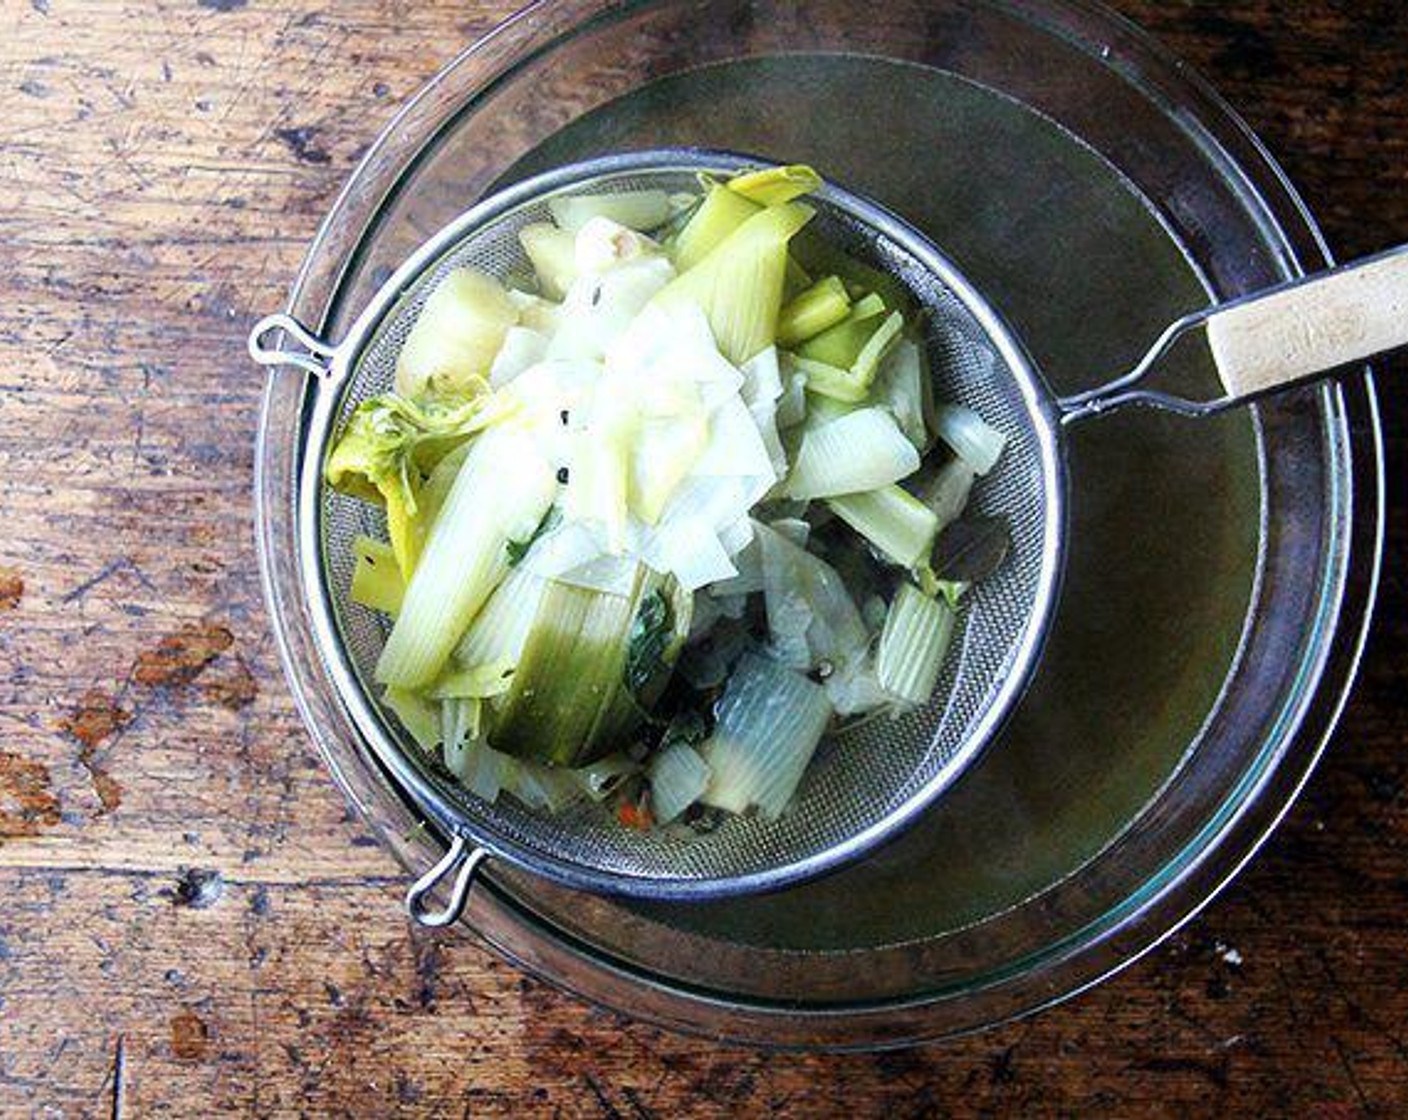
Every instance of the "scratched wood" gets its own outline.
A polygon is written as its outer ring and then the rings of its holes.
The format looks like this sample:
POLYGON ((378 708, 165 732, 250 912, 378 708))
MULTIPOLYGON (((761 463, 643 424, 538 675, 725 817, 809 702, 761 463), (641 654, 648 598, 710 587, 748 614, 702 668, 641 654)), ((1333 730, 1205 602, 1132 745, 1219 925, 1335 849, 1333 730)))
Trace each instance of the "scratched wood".
MULTIPOLYGON (((0 789, 0 1115, 396 1114, 630 1116, 759 1114, 1388 1115, 1408 1110, 1408 873, 1405 814, 1408 599, 1401 566, 1408 513, 1395 495, 1383 605, 1363 682, 1330 756, 1271 846, 1205 917, 1114 982, 1037 1019, 956 1044, 883 1057, 770 1057, 674 1037, 579 1005, 459 939, 414 934, 397 914, 399 871, 348 815, 303 736, 279 673, 258 595, 248 500, 258 383, 243 358, 243 335, 254 314, 279 304, 321 213, 393 109, 458 48, 511 10, 508 3, 0 0, 0 789)), ((1399 1, 1119 2, 1216 81, 1281 156, 1345 256, 1408 239, 1408 15, 1399 1)), ((1387 392, 1391 479, 1405 477, 1404 393, 1387 392)))

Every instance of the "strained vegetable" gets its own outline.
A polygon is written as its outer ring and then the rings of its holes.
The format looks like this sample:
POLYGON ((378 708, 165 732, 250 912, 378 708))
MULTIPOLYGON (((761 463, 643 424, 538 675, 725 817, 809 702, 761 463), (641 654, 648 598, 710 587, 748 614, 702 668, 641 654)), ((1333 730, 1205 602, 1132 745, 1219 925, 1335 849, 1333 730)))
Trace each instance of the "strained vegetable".
POLYGON ((507 280, 460 268, 440 277, 400 351, 395 391, 363 402, 346 421, 325 467, 328 484, 386 510, 386 538, 353 541, 352 601, 387 618, 388 636, 375 672, 386 704, 412 739, 473 795, 491 801, 507 794, 543 813, 604 807, 623 828, 682 828, 729 813, 785 814, 829 728, 878 710, 907 711, 931 700, 971 584, 1001 560, 1004 538, 990 519, 964 520, 974 481, 994 469, 1006 440, 973 411, 933 401, 921 326, 902 284, 849 258, 817 232, 806 197, 822 186, 813 169, 794 165, 701 180, 697 196, 651 191, 555 196, 550 217, 518 233, 530 271, 507 280))

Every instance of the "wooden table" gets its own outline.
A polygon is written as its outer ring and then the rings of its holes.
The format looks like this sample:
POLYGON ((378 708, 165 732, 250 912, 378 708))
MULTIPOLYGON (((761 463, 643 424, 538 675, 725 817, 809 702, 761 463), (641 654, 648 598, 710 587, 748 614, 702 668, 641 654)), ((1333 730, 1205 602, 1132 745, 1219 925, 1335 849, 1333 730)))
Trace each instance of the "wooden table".
MULTIPOLYGON (((1405 822, 1408 602, 1401 566, 1408 512, 1396 493, 1382 606, 1364 677, 1328 758, 1273 843, 1206 915, 1116 981, 1036 1019, 956 1044, 885 1056, 768 1056, 671 1036, 584 1006, 499 962, 466 939, 416 934, 398 914, 401 872, 349 816, 298 725, 265 623, 251 538, 250 481, 259 378, 244 359, 244 335, 254 314, 279 305, 320 215, 392 110, 462 46, 511 11, 514 2, 278 4, 234 0, 4 0, 0 7, 0 506, 0 1108, 4 1115, 411 1113, 640 1116, 842 1112, 852 1116, 1034 1113, 1347 1116, 1408 1110, 1408 826, 1405 822)), ((1408 9, 1400 0, 1118 3, 1216 81, 1286 163, 1343 256, 1408 239, 1408 9)), ((1391 479, 1404 477, 1406 393, 1386 383, 1391 479)))

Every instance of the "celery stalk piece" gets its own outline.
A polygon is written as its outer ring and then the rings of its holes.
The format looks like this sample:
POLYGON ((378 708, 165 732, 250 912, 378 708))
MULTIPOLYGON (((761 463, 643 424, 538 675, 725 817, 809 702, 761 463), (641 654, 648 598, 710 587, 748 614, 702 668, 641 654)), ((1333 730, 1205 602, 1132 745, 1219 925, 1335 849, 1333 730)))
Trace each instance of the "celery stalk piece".
POLYGON ((856 381, 849 370, 821 362, 802 358, 795 358, 796 369, 805 377, 806 390, 817 397, 823 397, 846 404, 855 405, 865 400, 869 393, 868 387, 856 381))
POLYGON ((918 496, 936 515, 941 531, 959 518, 968 504, 977 473, 963 458, 954 458, 942 466, 918 488, 918 496))
POLYGON ((803 268, 789 252, 784 287, 784 300, 791 300, 813 285, 814 281, 812 276, 803 268))
POLYGON ((762 207, 721 186, 713 186, 679 235, 674 245, 674 263, 677 270, 682 273, 698 264, 748 220, 761 212, 762 207))
POLYGON ((440 459, 417 494, 417 513, 415 521, 416 538, 415 553, 418 556, 433 525, 439 514, 469 451, 473 443, 465 442, 440 459))
POLYGON ((548 581, 521 566, 514 568, 496 589, 473 621, 454 651, 453 665, 467 670, 484 666, 507 666, 511 669, 517 665, 548 581))
POLYGON ((447 274, 434 289, 420 312, 398 356, 395 379, 396 392, 408 398, 461 394, 484 381, 509 329, 518 322, 519 312, 498 280, 476 270, 462 267, 447 274))
POLYGON ((720 352, 731 362, 739 366, 775 342, 786 270, 788 241, 815 215, 811 207, 793 203, 767 208, 747 220, 708 256, 673 281, 655 299, 666 308, 692 302, 704 310, 720 352))
POLYGON ((577 274, 575 235, 550 223, 532 223, 519 230, 519 239, 533 267, 543 294, 552 300, 561 300, 566 294, 577 274))
POLYGON ((548 204, 551 215, 558 226, 570 233, 576 234, 593 218, 605 218, 627 228, 641 232, 649 232, 665 224, 674 213, 670 198, 666 191, 652 189, 593 195, 563 196, 551 199, 548 204))
POLYGON ((739 661, 718 705, 716 729, 698 751, 712 773, 703 801, 736 814, 755 806, 767 817, 777 819, 790 801, 830 719, 833 710, 823 689, 800 675, 762 657, 748 653, 739 661))
POLYGON ((877 656, 877 673, 881 687, 906 704, 919 705, 926 703, 931 697, 953 635, 955 614, 946 602, 930 598, 912 585, 907 583, 901 585, 891 606, 880 638, 877 656))
POLYGON ((780 345, 791 346, 811 339, 846 319, 851 307, 851 301, 844 285, 835 275, 826 277, 807 288, 783 307, 778 320, 777 340, 780 345))
POLYGON ((531 293, 509 288, 508 293, 509 298, 519 313, 519 324, 523 329, 531 330, 550 338, 554 335, 561 325, 562 315, 562 308, 560 304, 531 293))
POLYGON ((383 683, 405 688, 423 687, 435 679, 476 613, 509 570, 508 541, 526 538, 536 527, 558 492, 555 473, 523 432, 506 423, 483 434, 471 448, 429 536, 421 560, 409 582, 401 612, 378 662, 377 678, 383 683))
POLYGON ((418 404, 391 393, 362 401, 344 426, 324 468, 325 479, 336 490, 386 506, 389 536, 402 574, 413 573, 425 521, 420 504, 422 495, 421 474, 474 433, 502 418, 508 412, 494 396, 477 395, 455 405, 433 400, 418 404))
POLYGON ((898 486, 893 484, 873 491, 827 498, 827 504, 839 517, 864 537, 882 553, 899 566, 909 569, 927 560, 939 530, 938 518, 927 506, 898 486))
POLYGON ((894 275, 862 264, 836 247, 830 239, 815 231, 808 231, 794 241, 791 252, 800 265, 816 276, 837 275, 853 291, 859 293, 874 293, 881 297, 889 310, 901 312, 907 318, 912 318, 916 310, 913 298, 903 284, 894 275))
POLYGON ((872 407, 859 409, 804 434, 785 487, 788 497, 800 499, 830 497, 878 489, 903 479, 918 469, 920 464, 918 453, 901 432, 887 410, 872 407))
POLYGON ((453 663, 425 693, 428 698, 443 701, 467 699, 486 700, 499 696, 507 692, 514 672, 514 664, 506 660, 496 663, 481 663, 471 668, 455 668, 453 663))
POLYGON ((399 612, 405 588, 392 545, 360 535, 352 542, 352 550, 356 560, 350 591, 351 600, 361 605, 394 616, 399 612))
POLYGON ((811 167, 804 165, 791 165, 761 169, 734 176, 726 184, 729 190, 761 206, 774 206, 784 204, 816 191, 823 185, 823 180, 811 167))
POLYGON ((506 775, 504 788, 531 810, 546 810, 550 814, 558 813, 583 797, 584 791, 571 772, 522 760, 511 760, 512 764, 506 775))
POLYGON ((676 742, 663 749, 651 759, 647 772, 651 782, 650 803, 653 817, 658 824, 667 824, 674 820, 703 796, 710 782, 711 769, 688 743, 676 742))

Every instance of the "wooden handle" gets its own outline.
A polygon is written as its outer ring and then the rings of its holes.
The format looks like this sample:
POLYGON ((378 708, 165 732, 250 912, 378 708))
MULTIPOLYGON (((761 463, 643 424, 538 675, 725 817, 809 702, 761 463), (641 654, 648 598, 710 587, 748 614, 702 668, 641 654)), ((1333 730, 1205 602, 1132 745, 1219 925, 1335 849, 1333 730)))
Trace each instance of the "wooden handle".
POLYGON ((1408 344, 1408 245, 1378 257, 1326 274, 1260 298, 1254 298, 1213 314, 1206 323, 1208 341, 1224 387, 1231 398, 1238 399, 1288 384, 1408 344))

